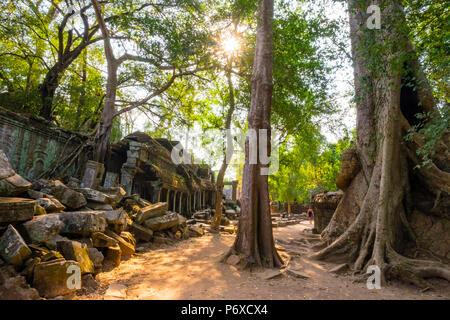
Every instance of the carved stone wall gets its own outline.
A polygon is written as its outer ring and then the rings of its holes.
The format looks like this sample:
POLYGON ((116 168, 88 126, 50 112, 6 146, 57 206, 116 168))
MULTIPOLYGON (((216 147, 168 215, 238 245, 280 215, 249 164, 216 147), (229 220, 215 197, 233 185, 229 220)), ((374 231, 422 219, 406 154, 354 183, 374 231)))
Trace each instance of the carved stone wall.
MULTIPOLYGON (((74 150, 87 140, 86 137, 63 129, 51 126, 48 122, 29 116, 19 115, 1 108, 0 109, 0 147, 6 154, 16 172, 28 180, 32 180, 38 177, 43 173, 54 168, 55 165, 64 157, 71 154, 74 150)), ((80 178, 84 169, 84 165, 87 161, 87 154, 85 151, 67 170, 68 175, 80 178)), ((57 174, 58 170, 54 173, 57 174)))

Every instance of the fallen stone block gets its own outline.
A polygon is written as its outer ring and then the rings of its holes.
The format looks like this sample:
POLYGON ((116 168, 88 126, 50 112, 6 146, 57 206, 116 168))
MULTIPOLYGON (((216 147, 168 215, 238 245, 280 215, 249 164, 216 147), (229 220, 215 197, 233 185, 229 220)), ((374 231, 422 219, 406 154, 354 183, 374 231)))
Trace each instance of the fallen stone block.
POLYGON ((153 236, 153 232, 152 230, 145 227, 134 222, 129 226, 129 229, 134 235, 137 240, 150 241, 152 240, 153 236))
POLYGON ((136 222, 140 224, 141 224, 148 219, 162 216, 167 212, 168 208, 168 203, 166 202, 162 202, 154 204, 141 208, 136 218, 136 222))
POLYGON ((62 236, 58 234, 54 237, 44 242, 45 245, 48 249, 55 250, 57 249, 57 242, 59 241, 70 240, 66 237, 62 236))
POLYGON ((64 223, 60 220, 60 216, 57 214, 46 214, 48 215, 36 216, 31 220, 24 223, 23 228, 25 229, 26 235, 32 243, 36 244, 40 243, 44 243, 50 240, 58 235, 64 227, 64 223))
POLYGON ((204 235, 204 231, 203 227, 196 225, 191 225, 190 224, 189 229, 190 236, 195 237, 200 237, 204 235))
POLYGON ((79 211, 77 212, 64 212, 59 214, 61 220, 64 222, 65 226, 61 233, 64 234, 70 234, 75 235, 88 236, 95 232, 104 232, 107 225, 105 216, 105 212, 101 211, 79 211))
POLYGON ((106 230, 105 233, 108 236, 112 238, 117 241, 119 246, 121 250, 122 256, 127 256, 125 257, 132 256, 135 252, 135 246, 132 244, 128 242, 120 236, 109 230, 106 230))
POLYGON ((55 182, 49 181, 51 180, 41 179, 37 179, 39 180, 34 180, 32 184, 32 188, 34 191, 39 192, 42 190, 46 189, 50 189, 55 186, 55 182))
POLYGON ((82 274, 89 273, 94 273, 94 263, 90 260, 87 246, 86 245, 76 241, 67 240, 65 241, 61 241, 57 242, 58 251, 62 253, 62 254, 66 260, 72 260, 78 262, 82 274))
POLYGON ((64 205, 71 210, 76 210, 81 208, 87 204, 87 200, 82 193, 75 191, 63 185, 57 185, 51 188, 48 193, 52 195, 64 205))
POLYGON ((126 230, 127 224, 127 213, 123 210, 112 210, 114 211, 109 211, 105 212, 105 217, 109 228, 111 228, 114 232, 119 233, 126 230))
POLYGON ((47 213, 47 211, 42 207, 38 205, 35 206, 34 216, 39 216, 48 214, 47 213))
POLYGON ((122 254, 121 249, 119 245, 115 245, 117 246, 109 247, 106 250, 106 252, 104 262, 109 263, 116 267, 120 265, 121 259, 122 254))
POLYGON ((20 195, 30 189, 32 185, 31 183, 24 179, 14 171, 4 151, 0 149, 0 196, 16 196, 20 195))
POLYGON ((45 254, 40 258, 41 262, 45 262, 55 260, 63 259, 65 257, 59 252, 54 250, 50 250, 49 252, 45 254))
POLYGON ((41 198, 46 198, 49 196, 42 192, 30 189, 30 190, 27 191, 28 198, 32 199, 37 200, 41 198))
POLYGON ((121 238, 122 238, 126 241, 134 246, 136 245, 136 240, 134 236, 129 232, 125 231, 123 231, 119 234, 121 238))
POLYGON ((0 180, 13 176, 15 173, 9 161, 9 160, 3 150, 0 149, 0 180))
POLYGON ((81 289, 81 272, 77 271, 77 267, 80 271, 80 265, 75 261, 69 261, 62 259, 37 264, 34 270, 33 281, 33 287, 37 289, 40 295, 49 298, 71 294, 75 293, 77 289, 81 289), (80 287, 76 287, 78 283, 80 287))
POLYGON ((93 246, 97 248, 101 248, 112 247, 118 244, 118 241, 111 237, 103 233, 99 232, 96 232, 91 235, 93 246))
POLYGON ((90 209, 93 210, 110 211, 114 210, 113 209, 113 207, 109 204, 103 204, 90 201, 89 200, 86 206, 90 209))
POLYGON ((236 232, 236 228, 233 226, 227 226, 223 227, 223 230, 220 230, 226 233, 233 234, 236 232))
POLYGON ((10 224, 4 234, 0 238, 0 254, 5 261, 17 267, 23 266, 24 261, 31 255, 31 251, 21 236, 13 226, 10 224))
POLYGON ((94 248, 88 248, 88 251, 89 257, 93 263, 95 269, 101 269, 104 260, 104 256, 98 249, 94 248))
POLYGON ((101 192, 97 190, 86 188, 78 188, 80 189, 76 189, 76 191, 82 193, 86 199, 87 201, 94 202, 100 204, 114 204, 114 200, 106 194, 101 192))
POLYGON ((7 225, 5 224, 24 222, 32 219, 34 215, 35 207, 35 201, 28 199, 16 198, 0 197, 0 224, 7 225))
POLYGON ((120 203, 125 196, 126 196, 126 192, 123 188, 119 187, 112 187, 108 188, 104 187, 100 187, 96 189, 110 197, 116 204, 120 203))
POLYGON ((0 180, 0 196, 18 196, 26 192, 31 188, 32 184, 28 181, 23 178, 19 175, 18 174, 14 174, 13 176, 0 180))
POLYGON ((158 217, 151 218, 145 221, 144 224, 146 227, 154 231, 160 231, 172 228, 172 227, 177 226, 179 222, 177 213, 171 212, 167 212, 165 215, 158 217))
POLYGON ((66 207, 60 203, 57 199, 53 198, 48 198, 42 197, 44 198, 38 198, 37 200, 37 204, 45 209, 47 213, 58 213, 62 212, 66 210, 66 207))

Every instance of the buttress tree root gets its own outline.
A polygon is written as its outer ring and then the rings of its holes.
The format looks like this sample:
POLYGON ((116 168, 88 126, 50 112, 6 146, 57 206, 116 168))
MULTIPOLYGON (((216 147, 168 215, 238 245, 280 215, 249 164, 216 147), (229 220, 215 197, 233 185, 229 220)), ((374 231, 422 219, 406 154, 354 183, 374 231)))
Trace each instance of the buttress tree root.
MULTIPOLYGON (((413 126, 429 126, 432 118, 437 119, 441 116, 434 102, 432 92, 409 40, 401 1, 376 1, 382 10, 382 30, 364 30, 367 21, 366 9, 369 4, 363 1, 349 0, 352 49, 357 100, 357 129, 356 148, 348 151, 352 162, 343 166, 338 184, 345 193, 329 224, 322 234, 323 246, 313 257, 327 261, 349 263, 355 272, 363 272, 370 265, 377 265, 382 272, 382 281, 397 279, 412 283, 425 289, 432 286, 424 279, 436 277, 450 281, 449 249, 446 256, 433 255, 418 259, 410 254, 410 249, 418 246, 417 237, 410 223, 411 216, 417 210, 436 219, 449 219, 450 167, 450 133, 445 131, 436 146, 430 164, 421 166, 421 161, 416 152, 424 143, 424 138, 417 132, 413 132, 413 138, 406 142, 404 138, 413 126), (385 51, 377 57, 377 72, 370 68, 374 58, 362 49, 381 44, 385 51), (431 117, 416 118, 417 113, 431 115, 431 117)), ((450 230, 443 230, 443 234, 435 234, 436 238, 449 236, 450 230)))

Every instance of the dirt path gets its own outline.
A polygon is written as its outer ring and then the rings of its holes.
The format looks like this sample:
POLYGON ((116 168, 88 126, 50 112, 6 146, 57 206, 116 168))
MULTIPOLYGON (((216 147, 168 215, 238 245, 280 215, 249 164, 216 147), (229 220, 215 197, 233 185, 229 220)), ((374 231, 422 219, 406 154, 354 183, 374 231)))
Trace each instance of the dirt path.
POLYGON ((290 267, 300 270, 309 279, 300 279, 286 274, 266 281, 267 272, 258 272, 240 271, 236 267, 218 262, 222 254, 226 252, 233 242, 234 235, 209 235, 199 238, 192 238, 168 247, 162 247, 138 254, 111 271, 102 273, 97 276, 101 287, 94 293, 76 297, 76 299, 149 299, 153 300, 164 299, 241 299, 245 300, 264 299, 375 299, 450 299, 450 286, 447 282, 437 280, 432 283, 437 286, 435 291, 421 292, 416 288, 400 284, 392 284, 388 287, 377 290, 368 290, 365 283, 353 283, 353 276, 337 276, 327 271, 335 265, 308 260, 307 256, 308 248, 304 239, 308 239, 310 226, 307 221, 300 224, 276 229, 274 233, 278 243, 284 247, 283 255, 290 252, 291 256, 290 267))

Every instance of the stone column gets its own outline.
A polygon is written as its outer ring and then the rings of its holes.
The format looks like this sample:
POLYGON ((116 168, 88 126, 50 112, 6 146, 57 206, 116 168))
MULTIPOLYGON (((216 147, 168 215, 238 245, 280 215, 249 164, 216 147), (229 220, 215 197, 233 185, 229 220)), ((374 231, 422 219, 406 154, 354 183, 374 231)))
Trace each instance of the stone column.
POLYGON ((173 212, 176 212, 176 199, 178 192, 176 191, 174 191, 173 206, 173 212))
POLYGON ((160 187, 158 194, 158 196, 157 201, 160 202, 161 200, 161 194, 163 189, 161 188, 160 187))
POLYGON ((127 161, 123 165, 121 171, 121 182, 120 182, 122 186, 128 194, 132 194, 132 189, 134 176, 136 172, 137 161, 140 155, 140 151, 143 144, 137 142, 131 141, 129 144, 129 149, 127 152, 127 161))
POLYGON ((166 201, 168 205, 169 209, 170 207, 170 196, 171 190, 169 189, 167 189, 167 194, 166 201))
POLYGON ((204 209, 206 206, 206 191, 203 191, 202 194, 202 205, 204 209))
POLYGON ((196 211, 197 209, 197 193, 195 190, 192 196, 193 196, 194 203, 193 206, 193 210, 196 211))

